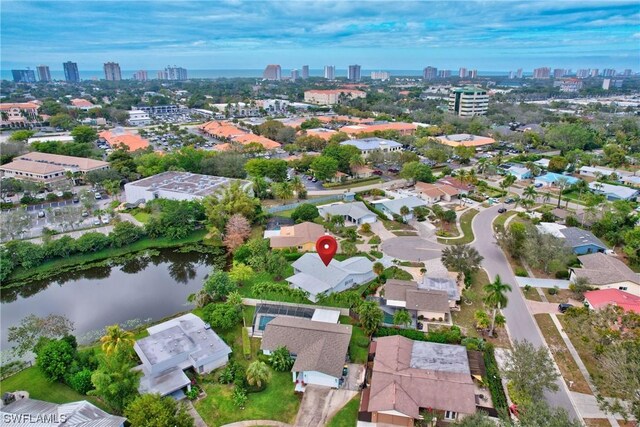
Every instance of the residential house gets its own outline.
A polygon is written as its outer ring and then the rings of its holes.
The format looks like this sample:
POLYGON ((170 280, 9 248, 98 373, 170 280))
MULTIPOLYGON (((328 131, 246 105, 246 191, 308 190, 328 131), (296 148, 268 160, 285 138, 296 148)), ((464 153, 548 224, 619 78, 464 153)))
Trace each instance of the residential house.
POLYGON ((295 391, 303 392, 306 385, 316 385, 334 388, 338 388, 341 383, 343 368, 347 358, 348 349, 352 331, 352 326, 309 319, 284 316, 277 316, 266 324, 261 341, 261 350, 268 355, 281 347, 286 347, 295 360, 292 370, 295 386, 295 391))
POLYGON ((88 111, 96 107, 92 102, 85 99, 79 98, 75 98, 70 101, 70 103, 69 108, 82 110, 84 111, 88 111))
POLYGON ((374 170, 366 166, 356 166, 351 168, 352 173, 352 177, 355 179, 363 179, 371 177, 373 174, 374 170))
POLYGON ((320 216, 327 220, 330 216, 334 216, 338 215, 344 218, 346 225, 360 225, 366 223, 373 223, 377 221, 377 215, 369 210, 363 202, 352 202, 348 203, 337 203, 326 205, 318 206, 320 216))
POLYGON ((463 182, 457 178, 449 176, 439 179, 436 183, 441 184, 445 184, 450 186, 454 188, 458 191, 459 195, 463 195, 465 196, 474 191, 474 186, 463 182))
POLYGON ((429 321, 450 322, 450 309, 448 295, 446 291, 440 290, 435 290, 421 289, 417 283, 413 281, 397 280, 393 279, 386 282, 384 286, 384 297, 381 302, 381 306, 385 312, 392 315, 398 310, 405 309, 411 314, 413 326, 422 321, 429 321))
POLYGON ((371 202, 375 209, 378 209, 386 215, 388 219, 394 219, 394 216, 400 216, 405 221, 410 221, 413 217, 413 209, 417 207, 423 207, 427 205, 424 200, 415 196, 406 196, 402 197, 398 197, 394 199, 384 199, 371 202), (402 215, 401 211, 403 207, 407 207, 409 210, 409 214, 402 215))
POLYGON ((419 289, 435 291, 443 291, 447 293, 450 310, 457 308, 461 295, 461 285, 456 278, 457 273, 449 273, 450 277, 438 277, 424 276, 422 280, 418 285, 419 289))
POLYGON ((474 383, 474 378, 481 378, 486 375, 481 359, 474 359, 478 364, 471 364, 469 355, 465 346, 416 341, 397 335, 379 338, 372 344, 373 362, 370 379, 370 386, 364 389, 361 400, 358 420, 383 425, 392 425, 412 427, 416 420, 422 420, 421 410, 433 410, 445 421, 455 421, 476 412, 476 402, 482 402, 481 394, 487 400, 474 383))
POLYGON ((374 137, 369 138, 357 139, 344 141, 339 144, 344 145, 349 145, 354 146, 359 149, 363 158, 366 158, 373 152, 389 153, 402 151, 402 144, 395 141, 374 137))
POLYGON ((10 401, 0 408, 0 418, 5 426, 25 426, 70 427, 124 427, 126 418, 109 414, 91 403, 85 400, 61 404, 32 399, 18 392, 2 397, 10 401))
POLYGON ((341 312, 338 310, 319 308, 309 305, 280 302, 271 302, 257 304, 254 313, 252 324, 252 336, 257 337, 262 337, 267 324, 277 317, 284 317, 308 319, 318 322, 325 322, 334 324, 338 323, 341 312))
POLYGON ((334 259, 326 266, 317 253, 306 253, 292 264, 294 274, 286 279, 292 288, 307 291, 309 300, 316 302, 320 296, 343 291, 375 279, 373 271, 373 264, 367 257, 354 257, 341 261, 334 259))
POLYGON ((549 165, 550 161, 551 160, 547 158, 543 158, 532 162, 536 165, 544 169, 547 169, 549 165))
POLYGON ((585 305, 591 309, 597 310, 610 305, 621 307, 625 311, 640 314, 640 296, 635 295, 618 289, 597 289, 599 290, 588 291, 584 293, 585 301, 585 305))
POLYGON ((632 270, 625 264, 615 257, 601 253, 595 253, 577 257, 581 264, 581 268, 570 268, 570 281, 573 282, 582 277, 586 279, 590 285, 602 289, 617 289, 628 292, 636 296, 640 296, 640 276, 632 270))
POLYGON ((614 174, 618 177, 627 175, 631 175, 631 173, 614 169, 602 167, 582 166, 579 170, 579 174, 583 176, 594 177, 592 178, 608 177, 614 174))
POLYGON ((626 185, 634 187, 640 187, 640 176, 631 175, 629 176, 625 176, 621 177, 620 182, 626 185))
POLYGON ((281 227, 277 230, 266 230, 263 237, 270 240, 270 248, 275 249, 294 248, 300 251, 311 251, 315 250, 315 244, 318 238, 325 235, 325 231, 324 226, 310 222, 305 222, 291 226, 285 226, 281 227))
POLYGON ((78 173, 82 175, 92 171, 109 169, 109 163, 102 161, 87 158, 61 155, 37 152, 31 152, 14 158, 11 162, 0 166, 0 174, 4 177, 11 177, 16 179, 46 183, 62 180, 66 179, 66 172, 78 173))
POLYGON ((529 169, 519 164, 506 163, 499 166, 501 174, 515 176, 517 180, 531 179, 533 176, 529 169))
POLYGON ((163 396, 170 395, 178 399, 184 397, 183 388, 190 389, 191 381, 183 371, 192 369, 199 374, 205 374, 227 364, 231 349, 199 316, 189 313, 146 329, 150 336, 136 341, 134 349, 143 364, 135 368, 143 372, 138 389, 140 393, 157 393, 163 396))
POLYGON ((606 199, 611 201, 618 200, 625 200, 634 201, 640 194, 640 190, 623 186, 613 185, 595 181, 589 183, 589 187, 594 193, 599 194, 605 195, 606 199))
POLYGON ((575 227, 568 227, 556 223, 542 222, 535 226, 539 232, 543 234, 550 234, 560 239, 564 239, 567 247, 571 248, 576 255, 581 255, 599 252, 605 252, 608 248, 604 243, 589 231, 575 227))
POLYGON ((416 182, 414 191, 417 195, 429 204, 433 204, 442 201, 450 202, 453 199, 459 196, 459 191, 450 185, 442 183, 433 184, 421 182, 416 182))
POLYGON ((580 179, 567 175, 550 172, 546 172, 545 174, 535 177, 534 181, 534 185, 537 187, 541 186, 544 187, 557 186, 558 183, 565 182, 567 186, 573 185, 579 182, 580 179))

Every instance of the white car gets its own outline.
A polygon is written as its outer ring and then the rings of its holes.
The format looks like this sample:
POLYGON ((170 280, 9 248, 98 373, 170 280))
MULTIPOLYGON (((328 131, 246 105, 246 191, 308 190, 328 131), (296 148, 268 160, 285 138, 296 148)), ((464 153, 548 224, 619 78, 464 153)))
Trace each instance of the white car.
POLYGON ((101 222, 102 220, 102 224, 109 224, 110 220, 111 219, 107 216, 103 216, 105 217, 102 217, 101 222))

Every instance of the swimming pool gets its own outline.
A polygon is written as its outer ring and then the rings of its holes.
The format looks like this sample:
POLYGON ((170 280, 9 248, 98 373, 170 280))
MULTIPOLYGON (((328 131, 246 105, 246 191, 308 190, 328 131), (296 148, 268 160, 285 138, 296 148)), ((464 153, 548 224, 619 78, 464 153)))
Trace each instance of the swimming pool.
POLYGON ((268 323, 276 317, 274 316, 262 315, 259 320, 258 330, 259 329, 260 331, 264 331, 268 323))

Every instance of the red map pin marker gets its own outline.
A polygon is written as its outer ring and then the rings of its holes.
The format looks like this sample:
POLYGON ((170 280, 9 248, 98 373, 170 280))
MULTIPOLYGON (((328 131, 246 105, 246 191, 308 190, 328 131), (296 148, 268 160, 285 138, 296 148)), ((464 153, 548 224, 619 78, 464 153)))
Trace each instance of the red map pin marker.
POLYGON ((316 242, 316 250, 324 264, 328 266, 331 261, 336 253, 338 246, 336 240, 332 236, 326 235, 319 238, 316 242))

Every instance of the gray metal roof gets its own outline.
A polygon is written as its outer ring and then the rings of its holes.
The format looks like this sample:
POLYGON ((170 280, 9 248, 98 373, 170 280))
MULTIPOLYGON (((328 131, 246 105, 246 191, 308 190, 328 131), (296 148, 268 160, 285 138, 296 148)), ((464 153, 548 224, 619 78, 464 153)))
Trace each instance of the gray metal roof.
POLYGON ((640 190, 634 189, 628 187, 603 183, 594 181, 594 182, 589 183, 589 188, 599 193, 607 195, 612 195, 617 197, 621 199, 629 199, 637 196, 640 190))
POLYGON ((146 393, 157 393, 163 396, 165 396, 190 384, 190 380, 182 370, 177 368, 164 372, 158 376, 146 375, 141 377, 138 389, 141 394, 146 393))
POLYGON ((350 203, 337 203, 318 207, 320 214, 324 217, 327 215, 337 215, 348 216, 356 220, 358 220, 368 216, 376 216, 376 214, 370 211, 363 202, 352 202, 350 203))
POLYGON ((119 427, 124 425, 126 418, 109 414, 87 401, 80 401, 64 404, 57 404, 29 398, 24 398, 2 407, 0 414, 4 426, 19 427, 26 426, 55 427, 119 427), (9 414, 21 414, 25 416, 21 421, 11 419, 9 414))
POLYGON ((365 138, 343 141, 340 145, 349 145, 354 146, 361 150, 377 150, 382 148, 380 147, 402 147, 402 144, 395 141, 376 137, 369 138, 365 138))
POLYGON ((405 197, 387 200, 377 201, 373 202, 374 206, 382 205, 391 212, 395 214, 400 214, 400 210, 404 205, 411 210, 412 209, 419 206, 426 206, 426 202, 422 199, 418 197, 414 196, 407 196, 405 197))
POLYGON ((313 294, 326 291, 336 286, 346 277, 350 275, 358 275, 372 273, 373 263, 368 259, 364 257, 353 257, 343 261, 332 260, 327 267, 319 257, 317 253, 306 253, 291 265, 300 273, 298 273, 286 279, 289 282, 313 294))

